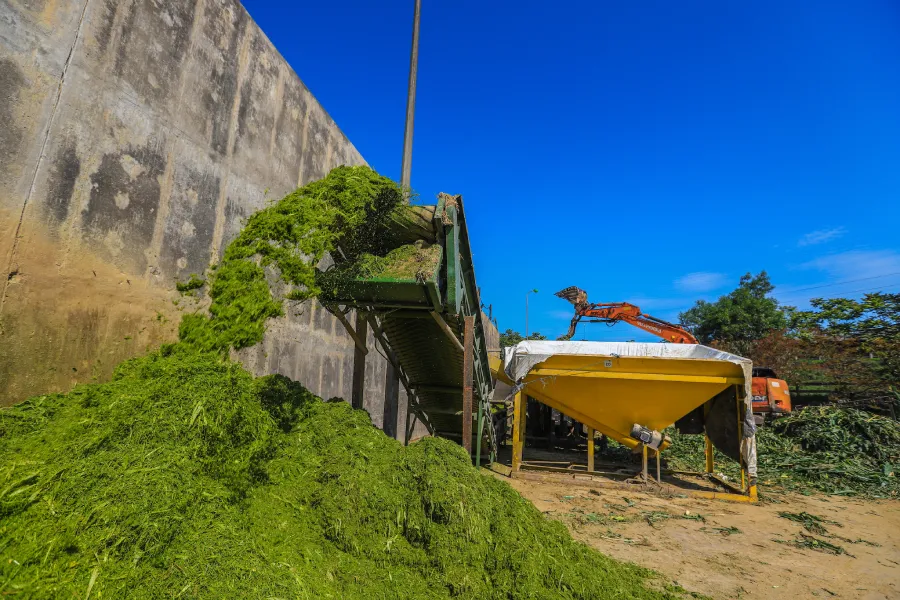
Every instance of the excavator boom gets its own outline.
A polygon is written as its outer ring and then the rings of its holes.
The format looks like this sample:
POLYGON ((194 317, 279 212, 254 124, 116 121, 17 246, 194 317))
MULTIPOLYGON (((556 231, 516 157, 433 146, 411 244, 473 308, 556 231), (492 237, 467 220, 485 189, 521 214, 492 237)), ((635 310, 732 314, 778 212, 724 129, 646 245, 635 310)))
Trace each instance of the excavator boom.
POLYGON ((623 302, 617 303, 598 303, 592 304, 588 302, 586 292, 575 286, 571 286, 556 293, 556 296, 567 300, 575 306, 575 313, 568 332, 564 339, 569 340, 574 336, 577 325, 582 318, 589 318, 596 322, 602 322, 613 323, 623 321, 673 343, 683 343, 694 344, 698 343, 694 336, 679 326, 645 314, 635 305, 623 302))

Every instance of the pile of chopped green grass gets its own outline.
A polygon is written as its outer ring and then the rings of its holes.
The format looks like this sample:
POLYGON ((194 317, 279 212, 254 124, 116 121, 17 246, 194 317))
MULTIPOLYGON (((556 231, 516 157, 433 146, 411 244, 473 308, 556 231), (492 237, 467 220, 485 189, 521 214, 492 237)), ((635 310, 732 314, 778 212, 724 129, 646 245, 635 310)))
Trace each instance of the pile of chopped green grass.
POLYGON ((611 560, 572 540, 562 525, 549 521, 505 483, 475 470, 464 450, 449 441, 429 438, 405 447, 373 427, 367 414, 341 402, 323 402, 298 384, 280 376, 256 378, 221 356, 180 344, 120 365, 111 382, 79 386, 71 393, 39 396, 0 412, 0 594, 17 598, 85 597, 300 598, 644 598, 681 597, 659 585, 647 587, 656 577, 645 569, 611 560))
MULTIPOLYGON (((758 477, 763 486, 803 492, 819 491, 831 494, 897 498, 900 493, 900 479, 896 475, 900 461, 900 424, 888 418, 854 409, 831 406, 805 408, 789 416, 779 418, 758 428, 757 435, 758 477)), ((662 453, 675 468, 699 471, 704 468, 703 435, 680 435, 672 428, 665 432, 673 439, 672 446, 662 453)), ((716 468, 737 480, 739 476, 737 463, 716 452, 716 468)))
POLYGON ((852 408, 838 408, 830 406, 804 408, 800 413, 774 421, 772 427, 774 432, 790 438, 807 452, 830 453, 841 455, 864 455, 877 461, 888 462, 900 460, 900 424, 891 419, 852 408))

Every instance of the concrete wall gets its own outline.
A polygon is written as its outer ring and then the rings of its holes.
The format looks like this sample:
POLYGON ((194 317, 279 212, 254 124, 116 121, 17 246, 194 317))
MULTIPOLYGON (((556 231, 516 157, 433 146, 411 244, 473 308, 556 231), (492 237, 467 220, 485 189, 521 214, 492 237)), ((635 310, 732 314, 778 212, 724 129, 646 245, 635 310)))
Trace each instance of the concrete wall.
MULTIPOLYGON (((236 0, 0 0, 0 256, 2 271, 0 305, 0 406, 34 394, 67 389, 76 382, 107 378, 118 362, 173 338, 184 304, 173 290, 175 282, 204 271, 240 229, 243 217, 300 185, 323 176, 335 165, 362 164, 364 160, 236 0)), ((257 373, 277 371, 293 377, 323 396, 350 396, 353 344, 332 317, 312 304, 276 323, 260 348, 242 355, 257 373)), ((384 381, 384 359, 371 353, 366 393, 377 423, 384 381)))

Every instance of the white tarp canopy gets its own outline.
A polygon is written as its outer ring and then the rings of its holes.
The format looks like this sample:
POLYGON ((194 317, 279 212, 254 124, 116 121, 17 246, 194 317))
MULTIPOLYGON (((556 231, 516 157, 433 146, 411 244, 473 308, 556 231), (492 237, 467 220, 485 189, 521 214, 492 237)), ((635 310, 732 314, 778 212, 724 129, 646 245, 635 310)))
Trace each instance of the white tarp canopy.
MULTIPOLYGON (((551 341, 529 340, 503 349, 503 365, 506 375, 518 384, 535 366, 556 355, 581 355, 619 357, 690 359, 727 361, 741 366, 744 377, 744 398, 747 414, 752 416, 752 360, 698 344, 572 341, 551 341)), ((740 441, 741 452, 751 478, 755 479, 757 474, 756 461, 755 428, 751 419, 746 423, 744 431, 745 438, 740 441)))
POLYGON ((518 382, 536 365, 555 355, 589 355, 593 356, 698 359, 727 361, 739 365, 744 373, 746 390, 746 396, 750 397, 750 388, 752 376, 752 361, 745 358, 698 344, 649 343, 627 342, 559 341, 548 341, 528 340, 504 349, 503 363, 506 374, 514 381, 518 382))

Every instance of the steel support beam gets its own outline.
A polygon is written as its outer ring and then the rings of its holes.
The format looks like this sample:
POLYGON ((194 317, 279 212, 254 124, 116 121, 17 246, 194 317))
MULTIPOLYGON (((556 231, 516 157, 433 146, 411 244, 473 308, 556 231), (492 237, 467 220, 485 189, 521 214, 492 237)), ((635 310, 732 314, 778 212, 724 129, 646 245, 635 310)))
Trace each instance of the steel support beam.
POLYGON ((462 438, 463 446, 471 456, 472 451, 473 381, 474 359, 474 330, 475 316, 466 316, 464 321, 463 393, 462 438))
POLYGON ((366 315, 361 311, 357 311, 355 333, 361 342, 356 345, 354 352, 354 365, 352 385, 352 394, 351 401, 353 408, 360 409, 364 409, 365 369, 365 363, 367 351, 365 345, 368 329, 368 324, 366 315))
POLYGON ((445 334, 454 344, 459 350, 465 352, 463 345, 459 340, 450 327, 439 313, 432 311, 431 315, 435 321, 445 334))

